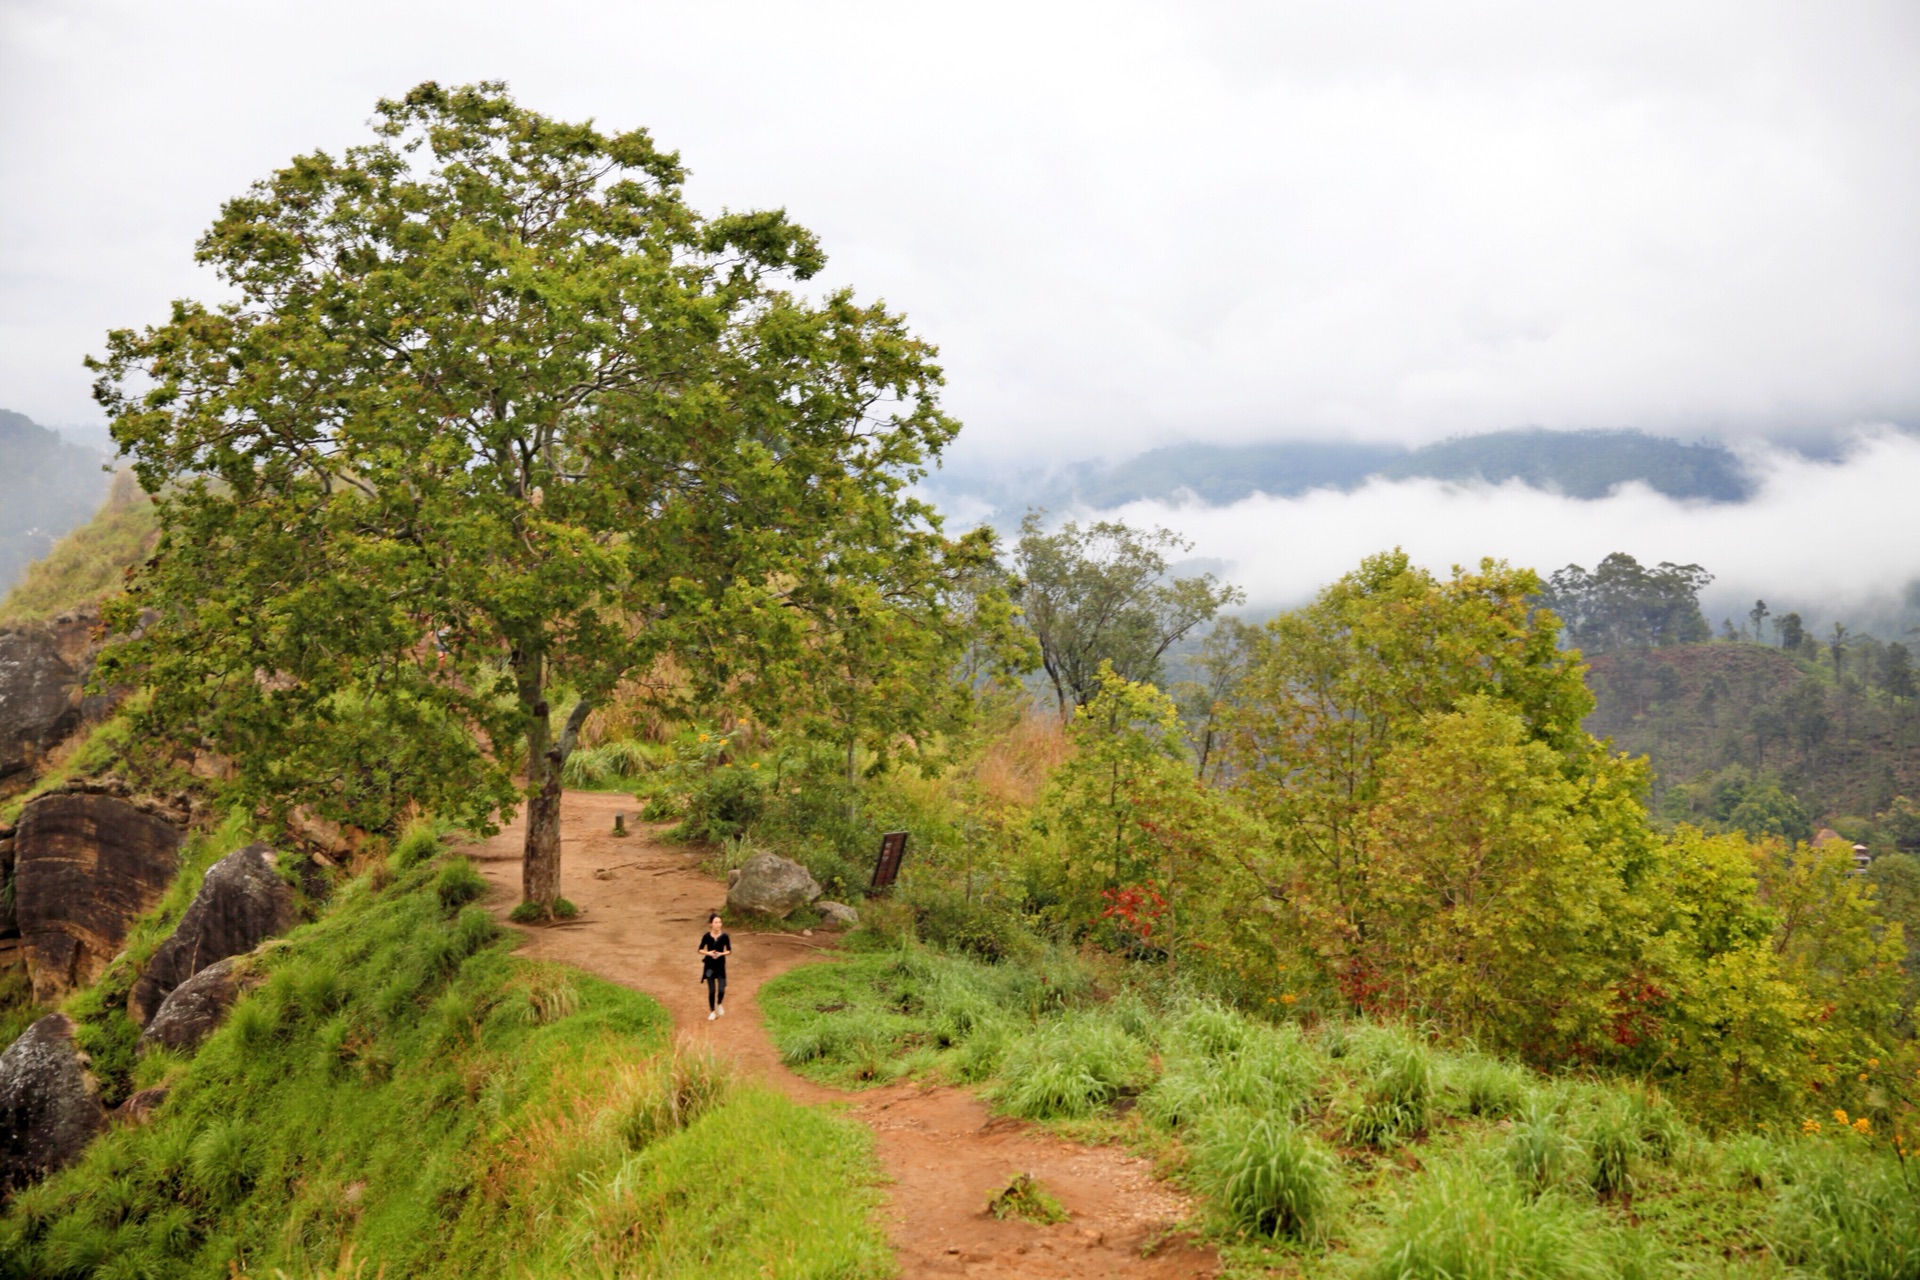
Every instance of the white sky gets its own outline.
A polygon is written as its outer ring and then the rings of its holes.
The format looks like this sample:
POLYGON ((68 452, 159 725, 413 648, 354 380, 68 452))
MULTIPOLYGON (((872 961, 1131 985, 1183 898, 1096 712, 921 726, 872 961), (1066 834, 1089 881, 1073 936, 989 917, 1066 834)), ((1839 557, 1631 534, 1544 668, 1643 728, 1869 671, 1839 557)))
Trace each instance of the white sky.
POLYGON ((374 100, 426 79, 504 78, 531 108, 617 127, 643 125, 686 158, 703 208, 783 205, 824 237, 832 279, 885 298, 942 347, 966 456, 1021 462, 1127 452, 1172 440, 1337 435, 1417 441, 1526 424, 1748 435, 1920 418, 1920 5, 1901 3, 1621 3, 1017 4, 277 3, 0 1, 0 403, 53 423, 97 420, 79 361, 109 327, 160 320, 169 297, 213 293, 190 248, 221 202, 299 151, 359 142, 374 100))

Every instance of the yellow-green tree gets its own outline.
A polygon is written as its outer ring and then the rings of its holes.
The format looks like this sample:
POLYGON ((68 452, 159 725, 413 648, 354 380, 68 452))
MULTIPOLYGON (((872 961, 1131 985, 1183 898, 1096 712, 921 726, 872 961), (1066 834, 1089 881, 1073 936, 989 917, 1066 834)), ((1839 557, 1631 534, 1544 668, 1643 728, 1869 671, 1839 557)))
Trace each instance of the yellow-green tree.
POLYGON ((1372 866, 1354 956, 1364 964, 1377 1004, 1539 1059, 1563 1058, 1607 1041, 1624 976, 1632 970, 1638 910, 1626 872, 1643 858, 1645 820, 1636 798, 1644 782, 1643 765, 1598 756, 1590 773, 1570 779, 1559 752, 1529 735, 1519 716, 1484 694, 1468 697, 1455 711, 1425 716, 1422 736, 1383 759, 1375 798, 1362 823, 1372 866))

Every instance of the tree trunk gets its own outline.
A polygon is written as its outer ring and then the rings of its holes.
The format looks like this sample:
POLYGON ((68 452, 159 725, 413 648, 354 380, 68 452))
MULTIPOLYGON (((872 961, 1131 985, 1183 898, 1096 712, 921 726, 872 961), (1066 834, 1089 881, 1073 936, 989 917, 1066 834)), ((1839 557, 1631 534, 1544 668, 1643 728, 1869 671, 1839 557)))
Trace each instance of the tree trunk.
POLYGON ((564 762, 558 743, 547 748, 536 769, 530 757, 527 828, 523 856, 523 899, 549 907, 560 895, 560 859, 561 773, 564 762))
POLYGON ((553 734, 546 692, 546 667, 540 657, 524 658, 516 653, 513 664, 522 705, 529 710, 527 782, 528 786, 527 827, 523 848, 523 900, 551 910, 552 904, 561 897, 561 849, 560 834, 563 768, 592 706, 584 696, 575 706, 557 739, 553 734))

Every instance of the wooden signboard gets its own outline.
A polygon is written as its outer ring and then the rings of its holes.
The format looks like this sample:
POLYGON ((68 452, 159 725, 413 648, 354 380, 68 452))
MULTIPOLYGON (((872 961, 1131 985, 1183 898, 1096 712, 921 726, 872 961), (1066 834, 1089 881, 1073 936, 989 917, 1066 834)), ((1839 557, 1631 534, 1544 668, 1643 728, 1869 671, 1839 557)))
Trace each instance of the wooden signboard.
POLYGON ((869 892, 878 892, 891 886, 897 877, 907 844, 908 832, 896 831, 883 834, 878 858, 876 862, 869 892))

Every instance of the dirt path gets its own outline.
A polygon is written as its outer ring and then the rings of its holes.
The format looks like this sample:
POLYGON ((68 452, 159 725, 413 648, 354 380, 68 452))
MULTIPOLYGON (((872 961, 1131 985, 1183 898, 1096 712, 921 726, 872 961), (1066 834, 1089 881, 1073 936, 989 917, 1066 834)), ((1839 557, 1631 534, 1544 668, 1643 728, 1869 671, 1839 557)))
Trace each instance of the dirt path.
MULTIPOLYGON (((904 1276, 1126 1278, 1155 1280, 1214 1275, 1218 1267, 1212 1253, 1176 1243, 1143 1258, 1140 1250, 1189 1213, 1183 1197, 1152 1177, 1148 1163, 1114 1148, 1076 1146, 1007 1120, 993 1120, 980 1100, 964 1090, 903 1083, 847 1094, 808 1082, 783 1066, 761 1019, 756 993, 762 983, 830 951, 830 939, 734 930, 727 1017, 709 1023, 694 945, 709 911, 724 908, 724 887, 698 869, 696 857, 651 838, 644 826, 624 840, 609 835, 616 811, 633 817, 634 803, 628 796, 569 791, 563 809, 563 894, 583 909, 577 923, 525 931, 524 955, 564 962, 646 993, 664 1004, 681 1034, 721 1051, 805 1104, 836 1103, 875 1130, 880 1160, 891 1181, 883 1212, 904 1276), (1018 1172, 1029 1172, 1055 1194, 1072 1217, 1051 1228, 995 1219, 984 1209, 989 1196, 1018 1172)), ((517 823, 469 853, 493 887, 488 904, 502 916, 519 897, 521 828, 517 823)))

